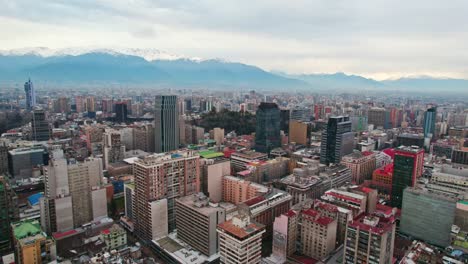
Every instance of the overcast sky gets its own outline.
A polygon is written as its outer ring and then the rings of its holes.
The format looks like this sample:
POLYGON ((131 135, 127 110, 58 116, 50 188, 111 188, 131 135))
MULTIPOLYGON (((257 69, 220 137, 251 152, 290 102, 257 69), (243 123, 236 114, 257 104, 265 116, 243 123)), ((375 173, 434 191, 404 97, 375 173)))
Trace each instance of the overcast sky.
POLYGON ((41 46, 52 48, 61 48, 87 46, 110 47, 156 48, 170 53, 192 57, 219 58, 256 65, 268 70, 274 70, 292 73, 326 73, 343 72, 381 79, 415 75, 425 75, 468 78, 468 0, 322 0, 231 0, 78 0, 0 0, 0 49, 10 49, 41 46))

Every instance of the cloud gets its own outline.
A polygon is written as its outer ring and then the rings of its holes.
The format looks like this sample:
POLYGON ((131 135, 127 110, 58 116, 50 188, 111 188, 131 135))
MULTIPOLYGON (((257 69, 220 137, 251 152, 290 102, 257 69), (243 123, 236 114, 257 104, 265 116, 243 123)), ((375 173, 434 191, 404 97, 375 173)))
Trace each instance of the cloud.
POLYGON ((443 1, 429 0, 360 0, 352 1, 296 0, 292 1, 266 0, 249 1, 243 0, 230 1, 208 0, 59 0, 38 1, 28 0, 0 0, 0 15, 2 42, 1 49, 37 46, 62 47, 84 45, 143 47, 159 48, 177 54, 206 58, 219 57, 257 65, 267 69, 281 70, 293 73, 332 72, 340 71, 380 78, 391 77, 398 75, 416 75, 429 74, 468 78, 468 1, 462 0, 443 1))

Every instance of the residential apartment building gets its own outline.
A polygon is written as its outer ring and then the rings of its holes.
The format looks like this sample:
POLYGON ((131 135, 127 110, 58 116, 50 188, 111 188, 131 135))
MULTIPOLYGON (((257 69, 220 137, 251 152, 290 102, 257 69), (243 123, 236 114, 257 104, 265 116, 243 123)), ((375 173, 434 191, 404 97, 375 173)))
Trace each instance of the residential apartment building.
POLYGON ((220 251, 220 262, 226 264, 256 264, 260 263, 261 257, 262 236, 265 232, 265 226, 261 224, 251 221, 250 217, 245 215, 238 215, 229 220, 218 225, 217 231, 219 235, 220 251))
POLYGON ((155 233, 153 232, 156 227, 157 221, 151 216, 160 217, 161 215, 151 209, 155 210, 159 207, 164 207, 164 203, 166 203, 167 217, 168 224, 166 228, 171 231, 175 229, 175 199, 200 192, 200 174, 199 155, 192 151, 176 151, 178 152, 156 154, 137 159, 134 163, 135 188, 134 205, 135 231, 138 236, 145 240, 150 240, 154 238, 155 233), (156 201, 165 199, 165 202, 158 203, 156 201))

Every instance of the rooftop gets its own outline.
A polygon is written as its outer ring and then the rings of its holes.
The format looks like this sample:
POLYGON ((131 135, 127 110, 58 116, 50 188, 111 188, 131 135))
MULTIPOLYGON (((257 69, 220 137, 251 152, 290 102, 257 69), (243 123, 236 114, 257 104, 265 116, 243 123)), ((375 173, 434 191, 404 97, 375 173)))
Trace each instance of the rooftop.
POLYGON ((203 158, 205 158, 210 159, 224 156, 224 153, 220 152, 218 152, 211 150, 202 150, 204 151, 199 151, 199 155, 203 158))
POLYGON ((233 236, 234 236, 239 239, 243 239, 249 236, 257 233, 263 230, 265 227, 264 225, 254 222, 250 221, 247 225, 243 227, 236 225, 233 223, 233 219, 230 220, 222 223, 218 225, 218 229, 221 229, 233 236))
POLYGON ((42 233, 42 232, 39 221, 37 220, 27 220, 25 221, 18 222, 12 224, 13 232, 16 239, 19 240, 37 235, 42 233))
POLYGON ((394 217, 392 216, 388 218, 382 217, 378 217, 364 214, 360 214, 351 222, 348 225, 355 228, 376 234, 381 235, 392 230, 394 223, 394 217))

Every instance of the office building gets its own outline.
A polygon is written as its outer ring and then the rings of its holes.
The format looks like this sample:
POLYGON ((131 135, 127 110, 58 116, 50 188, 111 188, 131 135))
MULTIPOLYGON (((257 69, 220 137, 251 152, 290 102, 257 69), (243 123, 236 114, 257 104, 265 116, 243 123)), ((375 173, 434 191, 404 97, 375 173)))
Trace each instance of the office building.
POLYGON ((262 102, 258 108, 256 114, 256 123, 255 146, 255 150, 259 152, 268 153, 273 149, 281 146, 280 123, 280 111, 278 107, 275 103, 268 103, 262 102))
POLYGON ((425 147, 424 146, 424 136, 421 134, 417 134, 403 133, 397 136, 397 146, 417 146, 421 148, 425 147))
POLYGON ((381 128, 386 129, 390 128, 391 123, 390 122, 390 113, 385 110, 387 109, 382 108, 374 107, 368 110, 368 123, 374 125, 374 128, 381 128))
POLYGON ((0 175, 5 174, 8 172, 8 148, 7 141, 0 140, 0 175))
POLYGON ((452 163, 454 163, 468 165, 468 148, 464 148, 460 149, 457 149, 453 150, 452 157, 452 163))
POLYGON ((17 202, 17 198, 16 194, 9 184, 7 178, 3 176, 0 176, 0 256, 5 255, 13 250, 11 238, 12 237, 10 225, 13 221, 17 221, 19 219, 19 215, 17 202))
POLYGON ((225 130, 222 128, 214 128, 213 131, 213 138, 216 142, 216 145, 219 146, 224 142, 224 140, 225 130))
POLYGON ((176 217, 177 237, 205 255, 210 257, 219 251, 219 244, 217 232, 217 225, 223 223, 226 217, 224 209, 216 205, 210 204, 209 198, 202 193, 198 193, 176 199, 176 217))
POLYGON ((36 220, 25 220, 27 221, 17 222, 10 225, 13 231, 13 241, 15 249, 15 255, 17 263, 26 264, 33 264, 50 263, 56 259, 56 248, 54 240, 44 234, 38 221, 36 220))
POLYGON ((231 161, 231 167, 234 173, 241 171, 246 170, 249 163, 256 161, 264 161, 268 160, 268 154, 259 152, 251 151, 239 151, 241 152, 236 152, 232 153, 230 157, 231 161))
POLYGON ((230 264, 256 264, 260 263, 261 255, 262 237, 265 232, 265 226, 255 222, 245 215, 237 215, 230 220, 220 224, 217 229, 219 235, 220 251, 220 259, 221 263, 230 264))
POLYGON ((8 151, 9 167, 9 171, 12 176, 16 179, 22 179, 29 178, 33 176, 40 175, 40 167, 45 164, 45 160, 47 159, 47 153, 42 146, 31 146, 33 147, 18 148, 8 151))
POLYGON ((395 225, 394 215, 389 216, 379 217, 372 215, 361 214, 348 223, 344 248, 343 264, 371 263, 382 264, 393 264, 393 259, 395 233, 396 223, 395 225))
POLYGON ((428 109, 427 110, 424 114, 424 123, 423 127, 424 135, 425 138, 431 138, 431 139, 435 137, 435 127, 436 121, 437 109, 436 107, 432 107, 428 109))
POLYGON ((33 112, 31 126, 31 130, 32 140, 37 141, 46 141, 50 139, 51 135, 51 129, 49 123, 47 119, 46 112, 43 110, 34 110, 33 112))
MULTIPOLYGON (((158 221, 152 219, 152 215, 159 217, 161 214, 154 211, 151 207, 152 203, 165 199, 167 201, 158 204, 161 208, 165 206, 167 213, 166 219, 167 223, 165 229, 171 231, 175 229, 175 200, 176 198, 193 194, 200 192, 200 167, 199 156, 195 153, 191 151, 182 151, 178 152, 152 155, 134 161, 134 167, 135 187, 134 206, 135 232, 142 239, 148 241, 155 238, 156 233, 154 232, 158 227, 165 228, 162 226, 157 226, 153 225, 158 221)), ((154 209, 158 206, 155 205, 154 209)))
POLYGON ((135 190, 135 186, 134 182, 129 182, 124 184, 124 195, 125 213, 125 217, 126 217, 131 220, 135 219, 134 218, 134 202, 135 190))
POLYGON ((416 239, 420 239, 434 245, 441 247, 448 247, 451 243, 451 230, 454 223, 457 199, 457 196, 432 191, 422 188, 408 188, 404 189, 402 212, 400 224, 400 232, 411 236, 416 239))
POLYGON ((115 122, 121 123, 125 123, 128 119, 127 114, 128 116, 127 104, 123 102, 117 102, 115 105, 115 122))
POLYGON ((291 121, 296 120, 294 121, 310 122, 312 118, 312 109, 305 108, 301 107, 297 107, 290 110, 290 119, 291 121))
POLYGON ((45 190, 44 197, 40 199, 41 211, 41 224, 43 228, 47 233, 62 232, 75 228, 92 221, 107 216, 107 208, 106 189, 101 187, 102 183, 103 173, 102 159, 98 158, 88 158, 83 162, 78 162, 72 159, 68 160, 64 158, 62 153, 59 150, 50 161, 48 167, 45 168, 45 190))
POLYGON ((110 163, 113 163, 121 161, 125 158, 125 153, 126 149, 124 144, 122 142, 122 138, 121 131, 111 130, 107 130, 103 136, 104 145, 103 150, 104 164, 104 168, 107 169, 110 163))
POLYGON ((368 118, 365 116, 354 116, 350 117, 352 124, 352 131, 355 132, 360 132, 367 131, 368 129, 368 118))
POLYGON ((289 133, 289 128, 290 114, 290 110, 288 109, 281 109, 280 112, 280 129, 286 133, 289 133))
POLYGON ((394 167, 392 182, 392 189, 391 198, 392 206, 395 207, 401 208, 403 196, 403 192, 406 187, 412 187, 415 185, 417 178, 421 176, 423 172, 424 156, 424 150, 415 146, 409 147, 401 146, 395 150, 394 167))
POLYGON ((332 218, 326 216, 322 216, 319 212, 312 209, 308 209, 301 212, 302 225, 301 226, 301 253, 312 258, 321 259, 327 256, 335 249, 335 245, 337 228, 337 221, 332 218))
POLYGON ((301 168, 296 168, 293 170, 293 174, 285 177, 280 180, 281 184, 285 187, 287 191, 292 197, 292 203, 296 204, 307 199, 318 199, 331 187, 339 187, 351 183, 352 179, 351 170, 342 164, 328 167, 322 164, 319 165, 315 164, 309 164, 301 168))
POLYGON ((295 120, 291 120, 289 123, 289 142, 292 143, 300 144, 306 146, 308 146, 310 143, 311 123, 308 123, 295 120))
POLYGON ((339 117, 330 117, 328 122, 327 127, 322 133, 321 146, 320 158, 320 162, 327 165, 332 164, 337 164, 341 162, 341 158, 346 155, 352 153, 354 146, 354 134, 351 130, 351 122, 349 121, 349 117, 337 116, 339 117))
POLYGON ((28 110, 32 110, 36 105, 36 95, 34 86, 31 80, 30 79, 24 84, 24 88, 26 96, 26 109, 28 110))
POLYGON ((160 95, 155 97, 155 112, 154 116, 155 120, 155 152, 162 153, 175 150, 179 148, 179 117, 177 101, 177 96, 160 95))
POLYGON ((341 163, 347 167, 351 170, 353 182, 356 184, 362 184, 365 180, 369 180, 372 178, 372 174, 376 167, 376 157, 375 159, 376 153, 367 151, 363 152, 356 151, 343 157, 341 163))
POLYGON ((87 98, 86 96, 85 107, 85 108, 88 113, 88 116, 90 113, 94 113, 95 115, 96 109, 96 105, 94 96, 88 96, 87 98))

